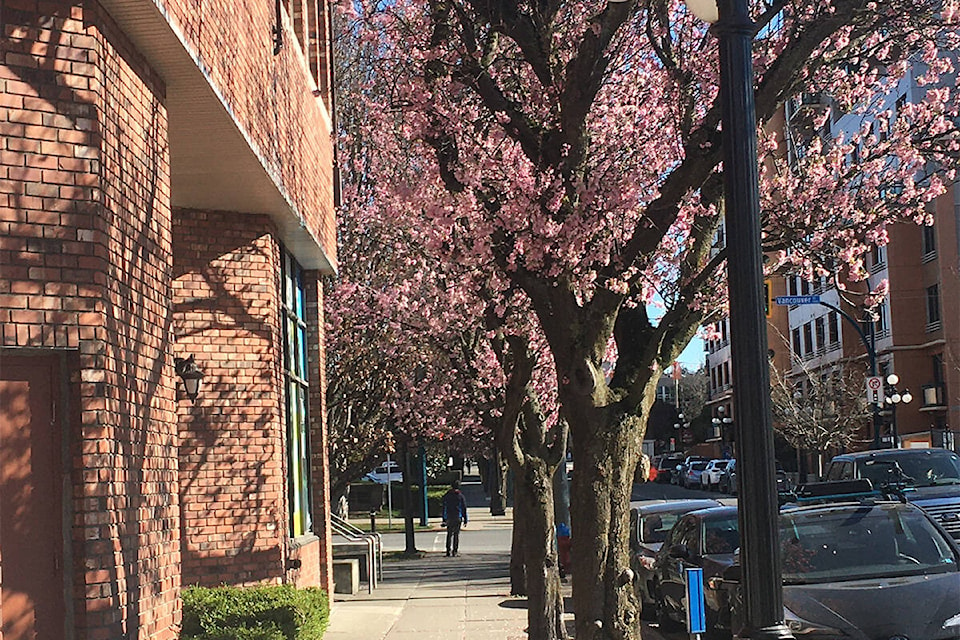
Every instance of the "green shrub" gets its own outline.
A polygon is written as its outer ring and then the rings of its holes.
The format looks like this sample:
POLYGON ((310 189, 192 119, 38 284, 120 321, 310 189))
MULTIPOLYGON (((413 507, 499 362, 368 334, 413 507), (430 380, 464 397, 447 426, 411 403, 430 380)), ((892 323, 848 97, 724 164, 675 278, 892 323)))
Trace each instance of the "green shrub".
POLYGON ((318 588, 297 589, 290 585, 266 585, 253 587, 219 587, 215 588, 191 587, 183 589, 183 618, 181 640, 320 640, 327 626, 329 615, 329 601, 326 593, 318 588))

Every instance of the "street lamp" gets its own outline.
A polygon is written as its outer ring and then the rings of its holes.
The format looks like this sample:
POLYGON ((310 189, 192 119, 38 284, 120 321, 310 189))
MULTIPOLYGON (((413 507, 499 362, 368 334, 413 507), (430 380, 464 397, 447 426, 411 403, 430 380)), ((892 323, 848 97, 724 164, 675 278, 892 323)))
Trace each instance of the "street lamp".
POLYGON ((885 381, 884 404, 890 407, 891 421, 892 448, 900 448, 896 412, 897 406, 902 403, 905 404, 912 402, 913 397, 909 390, 900 391, 897 387, 900 381, 899 377, 895 374, 891 373, 886 377, 885 381))
POLYGON ((733 422, 733 418, 729 416, 725 416, 726 407, 722 405, 717 407, 717 416, 712 418, 712 422, 714 429, 713 437, 718 438, 721 442, 721 455, 725 454, 725 434, 729 432, 730 426, 733 422))
POLYGON ((764 308, 756 118, 752 56, 752 41, 757 29, 748 12, 748 0, 686 0, 692 13, 711 23, 719 44, 724 186, 732 360, 734 379, 735 434, 738 445, 739 520, 745 629, 741 633, 750 638, 768 639, 793 637, 784 622, 784 615, 778 523, 778 497, 776 488, 766 322, 764 308))
POLYGON ((676 432, 674 439, 674 446, 673 450, 676 450, 676 443, 679 439, 682 443, 682 438, 684 430, 688 428, 690 423, 684 421, 684 415, 681 411, 677 416, 677 421, 673 425, 676 432))

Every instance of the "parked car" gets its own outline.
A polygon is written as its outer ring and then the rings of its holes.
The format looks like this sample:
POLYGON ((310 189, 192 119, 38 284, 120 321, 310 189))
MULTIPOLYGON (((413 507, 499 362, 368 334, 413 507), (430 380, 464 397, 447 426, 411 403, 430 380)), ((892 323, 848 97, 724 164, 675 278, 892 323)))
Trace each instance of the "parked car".
POLYGON ((701 475, 700 481, 701 487, 707 490, 719 489, 720 478, 725 469, 734 461, 727 459, 714 459, 709 462, 701 475))
POLYGON ((700 488, 701 484, 701 476, 708 463, 706 460, 697 460, 689 463, 686 467, 681 480, 681 485, 688 488, 700 488))
MULTIPOLYGON (((870 501, 795 507, 782 510, 779 521, 785 622, 795 637, 816 640, 839 638, 902 638, 936 640, 960 638, 960 547, 929 515, 910 503, 870 501)), ((740 566, 736 562, 724 571, 722 579, 709 580, 705 590, 708 602, 721 602, 721 610, 714 615, 718 628, 737 633, 742 626, 743 606, 739 581, 740 566), (726 610, 722 609, 724 598, 717 590, 726 591, 726 610)))
POLYGON ((398 483, 403 481, 403 476, 399 464, 395 461, 389 461, 383 463, 370 472, 365 474, 364 478, 379 484, 398 483))
POLYGON ((645 615, 654 611, 654 600, 652 596, 652 571, 655 557, 672 527, 684 513, 722 505, 718 501, 707 499, 701 500, 681 500, 650 504, 631 509, 630 547, 631 551, 631 567, 634 573, 634 587, 642 606, 641 612, 645 615))
POLYGON ((960 455, 945 449, 935 448, 877 450, 844 454, 833 457, 823 478, 828 481, 866 478, 870 480, 876 488, 890 487, 903 490, 903 497, 926 511, 956 539, 960 539, 960 455))
MULTIPOLYGON (((704 581, 720 576, 733 563, 740 544, 739 536, 737 506, 721 506, 687 513, 680 518, 670 531, 655 558, 652 571, 653 593, 657 618, 664 630, 677 629, 685 619, 685 569, 695 567, 702 568, 704 581)), ((707 629, 716 627, 716 616, 723 602, 707 602, 707 629)), ((708 594, 704 591, 708 598, 716 596, 717 591, 708 594)))
POLYGON ((736 461, 734 458, 728 465, 720 475, 718 487, 720 492, 736 495, 738 490, 736 476, 736 461))
POLYGON ((676 473, 677 467, 684 459, 680 456, 676 456, 666 455, 659 458, 656 465, 657 471, 657 482, 672 482, 673 477, 676 473))

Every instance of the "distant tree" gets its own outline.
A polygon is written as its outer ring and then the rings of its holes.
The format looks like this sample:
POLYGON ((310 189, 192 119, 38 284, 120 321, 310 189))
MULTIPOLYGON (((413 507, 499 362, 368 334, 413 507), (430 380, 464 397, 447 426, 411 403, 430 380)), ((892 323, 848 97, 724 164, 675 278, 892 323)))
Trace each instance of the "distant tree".
POLYGON ((771 366, 772 403, 775 428, 790 445, 801 452, 808 451, 817 453, 819 475, 823 454, 826 450, 849 446, 855 442, 871 415, 870 407, 866 401, 865 384, 866 370, 862 363, 839 362, 813 370, 802 361, 796 361, 797 367, 793 372, 782 372, 771 366))

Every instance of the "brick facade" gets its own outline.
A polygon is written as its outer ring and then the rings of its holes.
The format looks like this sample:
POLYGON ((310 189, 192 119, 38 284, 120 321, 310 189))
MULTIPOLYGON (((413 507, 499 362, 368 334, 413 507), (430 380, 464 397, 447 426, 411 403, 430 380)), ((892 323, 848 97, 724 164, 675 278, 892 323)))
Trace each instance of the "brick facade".
POLYGON ((184 357, 192 355, 204 373, 202 397, 195 403, 179 402, 182 516, 183 583, 208 586, 278 581, 282 577, 283 545, 287 530, 284 506, 284 431, 281 382, 282 348, 279 315, 279 256, 271 222, 267 216, 176 210, 174 228, 174 295, 176 351, 184 357))
POLYGON ((74 463, 69 501, 75 628, 78 638, 175 638, 179 617, 179 513, 173 378, 170 358, 170 280, 171 248, 169 174, 164 86, 107 17, 68 3, 4 2, 4 64, 0 69, 2 83, 3 193, 0 202, 0 313, 4 347, 75 351, 77 367, 67 373, 78 398, 77 419, 67 435, 74 463))
MULTIPOLYGON (((254 1, 139 0, 1 0, 0 7, 0 358, 13 353, 62 353, 67 367, 64 383, 72 397, 66 455, 73 495, 65 496, 68 615, 74 638, 174 640, 179 632, 181 583, 274 582, 330 585, 322 392, 322 303, 319 285, 313 290, 310 347, 315 535, 292 541, 287 536, 285 433, 278 293, 281 226, 303 230, 308 244, 290 249, 324 257, 321 264, 335 265, 331 125, 324 103, 313 95, 324 56, 304 57, 294 39, 275 57, 269 39, 273 4, 254 1), (166 80, 171 64, 146 48, 127 10, 146 10, 155 29, 180 39, 259 162, 259 170, 283 197, 284 206, 248 215, 172 208, 180 195, 173 185, 178 161, 171 140, 182 135, 167 106, 180 85, 166 80), (193 405, 183 396, 172 357, 192 352, 205 373, 203 396, 193 405)), ((284 18, 287 35, 293 36, 293 18, 284 18)))

